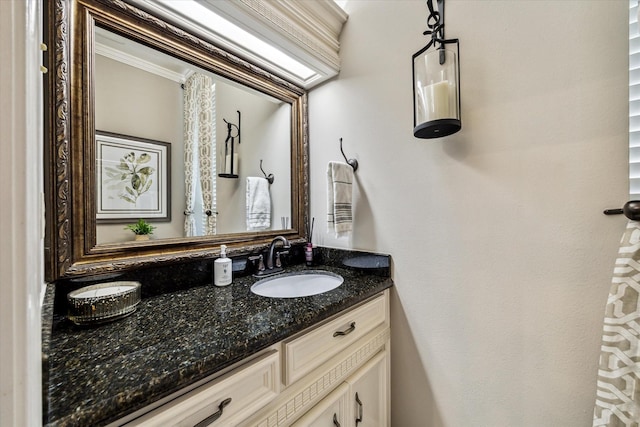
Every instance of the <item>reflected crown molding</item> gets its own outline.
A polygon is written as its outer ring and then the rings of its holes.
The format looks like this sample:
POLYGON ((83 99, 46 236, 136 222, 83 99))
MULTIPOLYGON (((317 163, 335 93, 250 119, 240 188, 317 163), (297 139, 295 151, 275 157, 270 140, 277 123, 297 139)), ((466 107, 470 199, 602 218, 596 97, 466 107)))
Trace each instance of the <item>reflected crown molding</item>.
POLYGON ((179 83, 184 83, 187 77, 185 74, 176 72, 163 67, 130 54, 126 53, 121 50, 102 44, 96 42, 95 53, 97 54, 125 64, 148 72, 170 80, 179 83))
POLYGON ((308 90, 324 81, 336 76, 340 72, 339 39, 342 29, 349 16, 332 0, 297 1, 287 0, 268 1, 264 0, 248 0, 226 1, 207 0, 197 3, 216 15, 274 47, 311 71, 307 74, 297 74, 283 65, 282 61, 264 54, 264 51, 254 52, 247 45, 237 42, 237 37, 219 33, 213 28, 202 23, 200 14, 194 16, 186 12, 184 7, 187 1, 157 0, 127 0, 132 4, 156 14, 177 25, 188 25, 190 30, 226 49, 308 90))

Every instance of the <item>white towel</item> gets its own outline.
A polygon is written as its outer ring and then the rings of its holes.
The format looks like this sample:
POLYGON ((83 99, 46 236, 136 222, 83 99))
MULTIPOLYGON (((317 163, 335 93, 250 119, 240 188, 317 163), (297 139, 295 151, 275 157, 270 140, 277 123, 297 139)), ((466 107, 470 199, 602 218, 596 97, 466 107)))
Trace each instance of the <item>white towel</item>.
POLYGON ((247 230, 255 230, 271 228, 271 204, 268 181, 264 178, 258 177, 247 177, 246 198, 246 220, 247 230))
POLYGON ((352 196, 353 168, 348 164, 341 162, 329 162, 327 171, 328 183, 327 193, 328 193, 327 205, 328 221, 328 231, 335 231, 336 237, 341 237, 349 234, 352 230, 353 225, 352 206, 352 196))

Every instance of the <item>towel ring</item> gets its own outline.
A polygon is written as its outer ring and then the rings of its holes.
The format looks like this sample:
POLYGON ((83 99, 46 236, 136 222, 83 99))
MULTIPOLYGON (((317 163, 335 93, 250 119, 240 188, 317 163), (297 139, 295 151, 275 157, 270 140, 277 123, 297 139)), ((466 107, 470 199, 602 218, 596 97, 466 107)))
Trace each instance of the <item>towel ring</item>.
POLYGON ((261 158, 260 163, 260 169, 262 172, 265 178, 269 183, 269 184, 273 184, 274 180, 275 179, 273 174, 271 174, 271 173, 267 175, 262 166, 262 164, 263 160, 261 158))
POLYGON ((348 160, 343 150, 342 142, 343 138, 341 136, 340 141, 340 150, 343 156, 343 157, 347 163, 348 164, 352 167, 354 172, 358 169, 358 162, 355 158, 349 159, 348 160))

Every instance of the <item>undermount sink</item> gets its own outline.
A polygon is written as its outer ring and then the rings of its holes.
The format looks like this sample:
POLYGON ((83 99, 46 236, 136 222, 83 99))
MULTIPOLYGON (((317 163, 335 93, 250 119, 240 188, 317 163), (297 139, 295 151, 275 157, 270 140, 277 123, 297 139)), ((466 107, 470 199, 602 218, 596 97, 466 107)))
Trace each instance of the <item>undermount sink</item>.
POLYGON ((306 271, 302 272, 286 273, 276 276, 263 279, 255 283, 251 287, 251 291, 255 294, 262 296, 274 298, 291 298, 309 296, 320 294, 334 289, 340 286, 343 282, 343 277, 333 273, 325 271, 306 271))

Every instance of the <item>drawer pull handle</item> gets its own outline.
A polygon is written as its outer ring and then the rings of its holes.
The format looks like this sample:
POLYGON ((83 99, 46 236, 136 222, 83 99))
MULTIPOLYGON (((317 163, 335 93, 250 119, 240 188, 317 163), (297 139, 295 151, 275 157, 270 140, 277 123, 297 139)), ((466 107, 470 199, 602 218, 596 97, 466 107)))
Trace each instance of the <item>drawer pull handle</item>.
POLYGON ((363 405, 360 399, 359 398, 358 394, 356 391, 355 398, 356 402, 358 405, 358 415, 355 421, 356 421, 356 426, 361 422, 363 421, 363 405))
POLYGON ((347 335, 355 330, 356 324, 355 322, 352 322, 349 327, 349 328, 343 331, 338 331, 334 332, 333 337, 343 336, 347 335))
POLYGON ((333 420, 334 426, 339 427, 341 427, 340 423, 338 422, 337 415, 335 412, 334 415, 333 420))
POLYGON ((232 399, 233 398, 227 398, 220 403, 218 407, 219 410, 215 413, 205 419, 201 421, 193 427, 205 427, 209 425, 215 421, 223 415, 223 411, 225 407, 231 403, 232 399))

